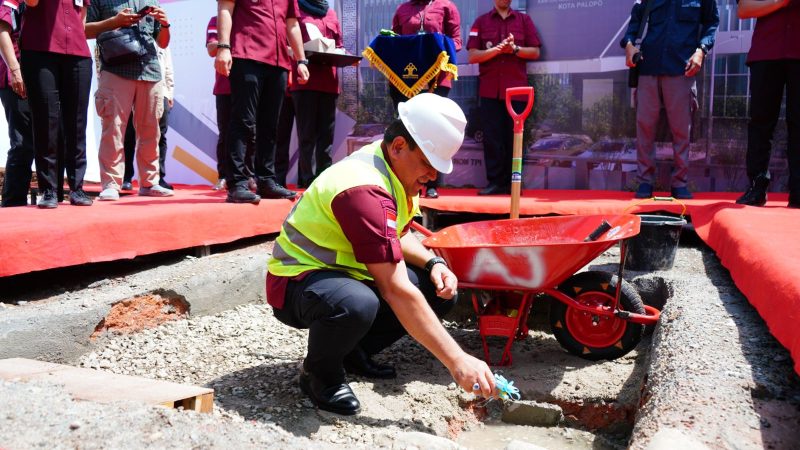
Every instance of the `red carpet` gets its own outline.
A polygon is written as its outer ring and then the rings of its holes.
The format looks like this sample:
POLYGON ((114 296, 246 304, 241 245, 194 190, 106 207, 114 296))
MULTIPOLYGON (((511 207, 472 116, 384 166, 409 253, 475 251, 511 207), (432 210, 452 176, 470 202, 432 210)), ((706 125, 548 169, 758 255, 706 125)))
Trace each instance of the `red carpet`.
MULTIPOLYGON (((800 278, 796 272, 800 266, 800 241, 798 237, 800 210, 786 208, 788 194, 769 194, 770 201, 765 208, 747 207, 734 204, 739 193, 695 193, 695 199, 683 201, 697 233, 716 253, 739 289, 758 311, 777 340, 791 352, 796 372, 800 374, 800 278)), ((677 202, 649 201, 637 204, 630 192, 532 190, 523 192, 520 205, 521 215, 570 214, 615 214, 625 211, 639 213, 661 210, 680 214, 683 206, 677 202)), ((440 189, 440 199, 421 199, 423 207, 438 211, 508 214, 510 209, 510 196, 477 196, 474 190, 454 190, 440 189)))
POLYGON ((259 205, 224 203, 225 193, 212 191, 207 187, 178 186, 174 197, 160 198, 127 195, 114 202, 101 202, 96 200, 92 207, 80 207, 62 203, 55 210, 41 210, 34 206, 0 209, 0 228, 3 232, 0 247, 0 277, 85 263, 127 259, 141 255, 199 246, 231 242, 242 238, 278 232, 293 203, 287 200, 262 200, 259 205))

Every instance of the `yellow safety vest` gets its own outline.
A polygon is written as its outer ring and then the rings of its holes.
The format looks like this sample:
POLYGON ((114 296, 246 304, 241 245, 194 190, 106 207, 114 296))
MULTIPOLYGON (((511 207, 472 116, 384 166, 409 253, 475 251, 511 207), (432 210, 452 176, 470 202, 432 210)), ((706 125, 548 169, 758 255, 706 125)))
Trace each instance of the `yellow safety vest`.
POLYGON ((268 271, 275 276, 295 276, 310 270, 331 269, 345 272, 356 280, 373 280, 365 265, 356 260, 352 246, 332 212, 331 203, 338 194, 353 187, 369 185, 379 186, 389 192, 395 202, 397 209, 396 227, 399 236, 418 210, 418 195, 408 198, 400 181, 385 161, 380 140, 366 146, 325 170, 302 196, 282 225, 280 233, 274 244, 273 254, 268 263, 268 271))

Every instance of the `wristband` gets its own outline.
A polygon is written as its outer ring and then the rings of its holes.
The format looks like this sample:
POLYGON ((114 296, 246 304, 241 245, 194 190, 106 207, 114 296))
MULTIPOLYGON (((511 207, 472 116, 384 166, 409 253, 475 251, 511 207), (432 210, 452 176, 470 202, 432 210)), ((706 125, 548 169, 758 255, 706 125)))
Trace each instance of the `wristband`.
POLYGON ((171 24, 169 23, 165 24, 161 24, 161 28, 170 28, 171 24))
POLYGON ((297 62, 298 65, 302 64, 308 66, 309 62, 308 59, 301 59, 297 60, 297 62))
POLYGON ((427 261, 427 262, 424 267, 426 271, 430 273, 432 269, 435 264, 443 264, 446 266, 448 266, 446 262, 443 258, 436 256, 427 261))
POLYGON ((519 46, 515 45, 513 48, 512 52, 515 56, 519 52, 520 48, 519 46))
POLYGON ((217 43, 216 47, 218 48, 231 49, 231 45, 230 44, 218 43, 217 43))

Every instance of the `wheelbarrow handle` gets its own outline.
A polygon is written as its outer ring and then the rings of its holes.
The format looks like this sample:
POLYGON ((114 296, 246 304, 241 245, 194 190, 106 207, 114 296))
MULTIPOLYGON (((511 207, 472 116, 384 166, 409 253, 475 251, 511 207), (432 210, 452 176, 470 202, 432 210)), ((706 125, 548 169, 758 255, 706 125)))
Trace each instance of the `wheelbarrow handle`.
POLYGON ((522 87, 506 88, 506 107, 514 123, 514 133, 522 133, 524 128, 524 122, 532 109, 534 102, 534 88, 529 86, 522 87), (513 97, 518 97, 521 96, 527 96, 527 102, 524 109, 520 114, 515 111, 511 102, 513 97))
POLYGON ((433 232, 417 222, 412 220, 410 226, 411 228, 427 237, 432 236, 433 232))

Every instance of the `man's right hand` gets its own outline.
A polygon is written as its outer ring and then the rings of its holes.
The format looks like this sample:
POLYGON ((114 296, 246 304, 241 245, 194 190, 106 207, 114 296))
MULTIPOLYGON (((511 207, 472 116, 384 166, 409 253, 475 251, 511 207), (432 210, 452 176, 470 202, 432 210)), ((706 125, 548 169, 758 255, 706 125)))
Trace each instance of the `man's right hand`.
POLYGON ((125 8, 116 14, 115 19, 116 28, 129 27, 137 23, 140 19, 139 15, 134 12, 132 8, 125 8))
POLYGON ((226 77, 230 76, 230 72, 232 65, 232 59, 230 49, 224 48, 218 48, 215 60, 215 68, 217 72, 226 77))
POLYGON ((496 395, 494 376, 486 363, 462 351, 461 355, 452 361, 448 369, 456 383, 467 392, 471 392, 476 394, 480 393, 485 398, 490 398, 496 395), (476 382, 480 387, 479 391, 473 389, 476 382))
POLYGON ((625 48, 626 58, 626 66, 631 68, 636 66, 633 61, 633 56, 640 51, 629 40, 625 48))

